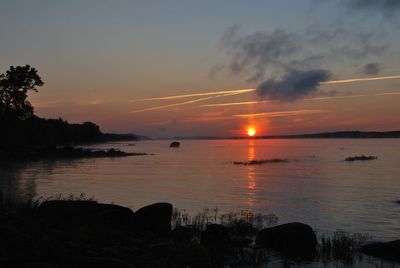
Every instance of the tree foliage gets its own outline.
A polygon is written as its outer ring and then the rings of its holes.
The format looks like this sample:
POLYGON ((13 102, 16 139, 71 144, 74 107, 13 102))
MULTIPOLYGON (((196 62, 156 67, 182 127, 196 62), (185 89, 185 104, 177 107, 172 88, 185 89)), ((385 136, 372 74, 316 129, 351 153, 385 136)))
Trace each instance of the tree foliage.
POLYGON ((45 85, 41 78, 37 73, 37 70, 29 65, 15 67, 11 66, 5 73, 0 75, 0 116, 8 118, 12 118, 25 119, 30 118, 33 114, 33 107, 27 99, 29 90, 37 92, 37 87, 45 85))

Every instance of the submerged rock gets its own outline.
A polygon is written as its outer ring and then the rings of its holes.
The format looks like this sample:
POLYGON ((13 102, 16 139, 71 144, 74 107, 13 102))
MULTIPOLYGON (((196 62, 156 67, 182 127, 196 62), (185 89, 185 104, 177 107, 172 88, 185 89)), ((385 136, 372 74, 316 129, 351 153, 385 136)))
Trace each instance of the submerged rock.
POLYGON ((163 235, 171 233, 171 219, 173 207, 170 203, 156 203, 154 204, 143 207, 136 211, 134 215, 135 219, 135 230, 140 233, 141 232, 150 232, 156 235, 163 235))
POLYGON ((360 251, 368 255, 369 255, 381 258, 386 260, 400 262, 400 240, 393 240, 395 241, 386 242, 374 243, 366 245, 362 247, 361 247, 360 251))
POLYGON ((172 148, 176 148, 180 147, 180 142, 175 141, 171 143, 170 146, 172 148))
POLYGON ((256 244, 262 247, 268 248, 284 253, 291 255, 300 256, 312 256, 315 252, 317 243, 317 239, 315 234, 312 228, 308 225, 302 223, 294 222, 275 226, 277 227, 265 228, 259 232, 256 238, 256 244))
POLYGON ((253 160, 245 162, 235 161, 232 163, 235 165, 246 165, 244 166, 251 165, 259 165, 267 163, 285 163, 290 161, 287 159, 264 159, 262 160, 253 160))
POLYGON ((351 162, 354 161, 359 161, 374 160, 379 158, 376 156, 368 156, 362 155, 360 156, 348 157, 344 160, 347 161, 351 162))

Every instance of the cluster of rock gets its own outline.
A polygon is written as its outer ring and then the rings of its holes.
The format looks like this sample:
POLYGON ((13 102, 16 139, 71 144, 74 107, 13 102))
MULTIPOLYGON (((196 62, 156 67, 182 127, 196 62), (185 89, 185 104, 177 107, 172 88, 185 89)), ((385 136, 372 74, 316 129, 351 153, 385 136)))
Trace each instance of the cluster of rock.
POLYGON ((85 149, 80 147, 66 146, 61 147, 51 146, 47 146, 43 147, 23 147, 13 148, 13 150, 6 149, 0 149, 0 160, 12 161, 15 160, 30 160, 53 159, 59 159, 82 158, 88 158, 111 157, 121 157, 137 155, 147 155, 144 153, 129 153, 113 148, 105 150, 101 150, 85 149))
POLYGON ((284 159, 274 158, 276 159, 272 159, 254 160, 244 162, 240 161, 234 161, 233 164, 236 165, 246 165, 244 166, 253 165, 259 165, 269 163, 285 163, 290 161, 288 159, 284 159))
POLYGON ((374 160, 379 158, 376 156, 370 156, 360 155, 362 156, 358 156, 348 157, 344 160, 347 161, 351 162, 355 161, 359 161, 374 160))
MULTIPOLYGON (((292 256, 310 259, 316 253, 317 239, 312 227, 302 223, 290 223, 260 230, 255 238, 233 236, 229 228, 219 224, 210 224, 202 232, 190 226, 176 226, 172 231, 171 227, 172 205, 168 203, 158 203, 143 207, 135 212, 128 208, 112 204, 103 204, 92 201, 79 201, 53 200, 41 203, 39 207, 20 214, 8 214, 0 213, 0 267, 222 267, 227 264, 243 262, 242 254, 247 250, 257 251, 265 248, 276 251, 286 256, 292 256)), ((365 252, 372 255, 377 249, 386 253, 388 249, 378 245, 365 248, 365 252)), ((395 246, 399 249, 399 241, 395 246)))

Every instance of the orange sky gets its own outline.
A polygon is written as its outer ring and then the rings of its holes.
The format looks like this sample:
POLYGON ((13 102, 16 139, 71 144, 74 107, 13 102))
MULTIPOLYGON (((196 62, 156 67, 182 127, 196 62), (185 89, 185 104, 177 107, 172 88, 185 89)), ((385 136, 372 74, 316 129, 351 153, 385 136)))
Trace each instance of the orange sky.
POLYGON ((3 3, 0 13, 0 35, 5 37, 0 44, 0 73, 12 66, 29 64, 37 68, 45 83, 38 93, 32 93, 29 98, 39 116, 53 118, 61 117, 71 122, 94 121, 106 132, 136 133, 153 137, 188 136, 228 136, 245 135, 247 125, 257 126, 257 135, 293 134, 348 130, 398 130, 400 123, 400 79, 391 76, 400 76, 399 56, 400 31, 397 24, 386 15, 397 17, 398 9, 373 8, 373 1, 358 11, 340 1, 325 1, 317 6, 313 0, 296 1, 280 0, 244 2, 218 1, 129 1, 56 1, 44 0, 39 3, 17 0, 3 3), (324 69, 331 74, 328 83, 322 81, 317 90, 294 101, 272 101, 268 98, 261 98, 252 90, 266 80, 283 78, 290 68, 297 70, 324 69), (368 78, 362 81, 353 79, 368 78))

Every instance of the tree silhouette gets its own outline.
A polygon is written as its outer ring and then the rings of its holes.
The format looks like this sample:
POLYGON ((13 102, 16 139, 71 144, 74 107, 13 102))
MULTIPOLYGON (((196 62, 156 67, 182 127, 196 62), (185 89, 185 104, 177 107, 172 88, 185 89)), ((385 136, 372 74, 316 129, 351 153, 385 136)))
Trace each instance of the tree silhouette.
POLYGON ((16 118, 24 120, 32 116, 33 114, 33 107, 27 99, 29 90, 37 92, 37 87, 45 85, 41 78, 37 73, 37 70, 29 65, 15 67, 11 66, 5 73, 0 75, 0 116, 8 118, 16 118))

